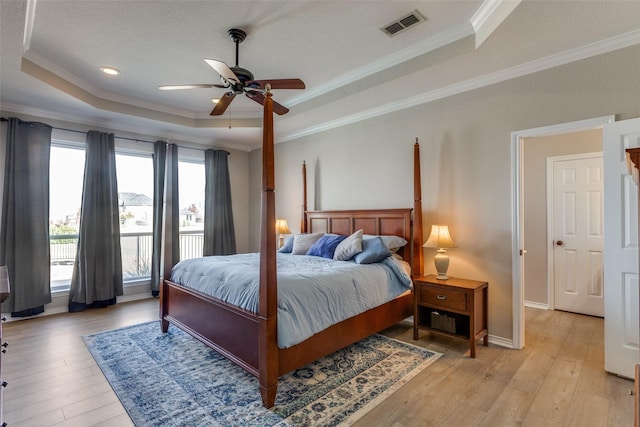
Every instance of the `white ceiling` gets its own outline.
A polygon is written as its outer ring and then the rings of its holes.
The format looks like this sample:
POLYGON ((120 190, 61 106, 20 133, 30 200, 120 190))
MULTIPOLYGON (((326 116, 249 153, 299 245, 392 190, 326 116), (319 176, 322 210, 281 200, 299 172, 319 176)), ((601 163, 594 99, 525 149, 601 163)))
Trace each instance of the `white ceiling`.
POLYGON ((249 34, 240 47, 239 65, 252 71, 256 78, 301 78, 306 84, 305 91, 274 90, 274 98, 292 111, 275 119, 276 141, 282 141, 365 119, 619 48, 640 43, 640 0, 543 1, 539 0, 353 1, 291 0, 286 1, 150 0, 0 0, 0 106, 1 110, 208 145, 251 150, 261 145, 261 105, 238 96, 223 116, 210 117, 211 99, 224 93, 224 89, 197 89, 181 91, 161 91, 156 88, 162 84, 220 83, 218 74, 202 60, 211 57, 235 66, 235 46, 226 32, 231 28, 242 28, 249 34), (390 38, 379 29, 416 9, 428 19, 390 38), (123 74, 111 78, 98 72, 101 65, 117 66, 123 74))

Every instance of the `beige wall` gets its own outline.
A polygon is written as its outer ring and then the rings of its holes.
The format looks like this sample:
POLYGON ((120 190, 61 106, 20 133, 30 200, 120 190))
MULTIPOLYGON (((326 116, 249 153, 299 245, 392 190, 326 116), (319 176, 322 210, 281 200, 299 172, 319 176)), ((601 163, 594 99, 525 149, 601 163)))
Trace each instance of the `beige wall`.
MULTIPOLYGON (((426 231, 434 222, 448 223, 459 248, 449 251, 451 262, 449 273, 454 276, 489 280, 489 330, 491 335, 508 339, 512 338, 511 191, 511 132, 614 114, 618 120, 640 116, 640 80, 636 77, 640 64, 640 45, 554 68, 351 125, 276 145, 276 193, 277 215, 286 218, 293 232, 299 231, 301 198, 300 165, 304 159, 308 163, 309 207, 319 209, 411 207, 413 203, 412 180, 412 149, 415 137, 420 139, 422 154, 423 219, 426 231)), ((239 252, 258 251, 259 234, 261 150, 250 153, 231 150, 230 164, 236 233, 239 252)), ((425 250, 425 271, 433 272, 433 250, 425 250)), ((64 123, 64 127, 84 130, 78 126, 64 123)), ((38 119, 56 126, 56 120, 38 119)), ((155 139, 142 134, 141 139, 155 139)))
MULTIPOLYGON (((640 116, 640 79, 636 76, 640 65, 640 45, 497 84, 341 128, 278 144, 276 148, 276 197, 277 215, 286 218, 294 232, 298 230, 301 191, 299 166, 305 159, 308 164, 310 208, 333 209, 412 206, 412 148, 415 136, 420 139, 422 154, 423 219, 426 233, 432 223, 447 223, 459 248, 449 251, 451 262, 448 272, 454 276, 487 280, 489 284, 489 331, 492 336, 512 339, 512 261, 511 132, 615 114, 619 120, 640 116)), ((260 170, 261 150, 256 150, 250 156, 250 207, 251 249, 258 249, 260 170)), ((433 250, 425 250, 425 271, 433 273, 433 250)))
POLYGON ((582 153, 602 152, 602 130, 590 130, 559 135, 530 138, 525 139, 523 145, 523 162, 522 166, 523 180, 523 201, 524 221, 522 229, 523 240, 527 253, 524 259, 524 269, 523 274, 525 286, 524 302, 546 305, 548 301, 547 260, 547 251, 549 247, 547 239, 547 158, 557 156, 582 153))

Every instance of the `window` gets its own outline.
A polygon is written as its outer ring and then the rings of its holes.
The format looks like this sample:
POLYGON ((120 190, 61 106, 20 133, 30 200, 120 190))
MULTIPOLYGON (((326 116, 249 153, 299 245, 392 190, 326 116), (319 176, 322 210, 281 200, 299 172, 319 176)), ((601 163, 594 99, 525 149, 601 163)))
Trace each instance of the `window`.
POLYGON ((153 239, 153 161, 151 155, 141 155, 116 153, 116 169, 118 190, 123 278, 125 282, 137 279, 150 277, 153 239))
MULTIPOLYGON (((123 275, 124 282, 150 278, 153 237, 153 161, 151 153, 116 152, 116 171, 117 177, 123 275)), ((65 290, 69 288, 77 250, 84 172, 85 151, 83 146, 56 142, 51 145, 50 178, 50 236, 51 258, 51 290, 65 290)), ((204 165, 201 160, 179 161, 180 250, 182 259, 201 257, 203 252, 205 174, 204 165)))
POLYGON ((199 257, 203 256, 204 212, 205 186, 205 175, 204 164, 201 162, 194 162, 180 161, 178 165, 179 201, 180 255, 180 259, 187 259, 199 257))
POLYGON ((84 172, 85 149, 64 146, 52 145, 50 152, 50 216, 51 286, 52 290, 68 289, 71 278, 76 255, 84 172))
MULTIPOLYGON (((51 287, 52 291, 69 289, 77 250, 84 172, 85 151, 83 147, 57 144, 53 143, 51 147, 50 168, 50 239, 51 261, 51 287)), ((118 183, 123 276, 124 282, 150 277, 152 248, 153 204, 153 163, 151 155, 116 153, 116 170, 118 183)))

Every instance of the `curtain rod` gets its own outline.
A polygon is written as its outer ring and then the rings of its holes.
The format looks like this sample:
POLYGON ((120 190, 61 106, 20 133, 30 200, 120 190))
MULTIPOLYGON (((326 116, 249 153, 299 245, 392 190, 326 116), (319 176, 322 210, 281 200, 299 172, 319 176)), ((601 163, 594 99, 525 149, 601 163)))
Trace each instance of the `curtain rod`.
MULTIPOLYGON (((114 135, 114 138, 122 140, 127 140, 137 142, 141 142, 155 144, 156 141, 151 141, 140 139, 125 137, 114 135)), ((64 131, 79 133, 87 135, 87 131, 82 131, 74 129, 62 128, 53 126, 46 124, 49 126, 53 129, 64 131)), ((8 119, 4 117, 0 117, 0 122, 6 122, 9 120, 8 119)), ((169 141, 165 141, 163 142, 167 142, 169 141)))
MULTIPOLYGON (((141 142, 153 144, 158 141, 151 141, 140 139, 126 137, 116 136, 114 134, 114 138, 122 140, 127 140, 137 142, 141 142)), ((73 129, 61 128, 53 126, 46 124, 53 129, 72 132, 81 133, 86 135, 87 132, 73 129)), ((198 151, 205 151, 208 149, 203 148, 185 147, 181 147, 186 149, 198 151)), ((167 143, 171 143, 171 139, 165 137, 163 142, 167 143)), ((9 120, 4 117, 0 117, 0 122, 6 122, 9 120)), ((216 149, 215 147, 211 149, 216 149)))

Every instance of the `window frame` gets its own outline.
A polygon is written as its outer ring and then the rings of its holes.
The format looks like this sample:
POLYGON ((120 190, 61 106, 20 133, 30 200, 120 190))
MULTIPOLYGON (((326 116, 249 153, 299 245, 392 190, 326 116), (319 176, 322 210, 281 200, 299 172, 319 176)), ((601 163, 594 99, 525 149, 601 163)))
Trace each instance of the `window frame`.
MULTIPOLYGON (((55 147, 80 150, 86 153, 86 136, 85 132, 56 129, 53 129, 50 146, 55 147)), ((115 149, 116 155, 124 155, 136 157, 150 158, 153 162, 153 144, 137 140, 128 140, 115 137, 115 149)), ((123 283, 125 287, 134 286, 150 282, 151 277, 150 276, 139 276, 127 278, 123 277, 123 283)), ((50 281, 50 288, 52 293, 68 292, 70 288, 70 277, 68 282, 55 286, 50 281)), ((149 195, 153 201, 154 194, 149 195)), ((122 239, 122 229, 120 233, 122 239)), ((51 245, 51 235, 49 239, 51 245)), ((51 215, 48 220, 51 221, 51 215)), ((151 180, 154 180, 152 175, 151 180)), ((50 198, 52 193, 50 192, 50 198)))

